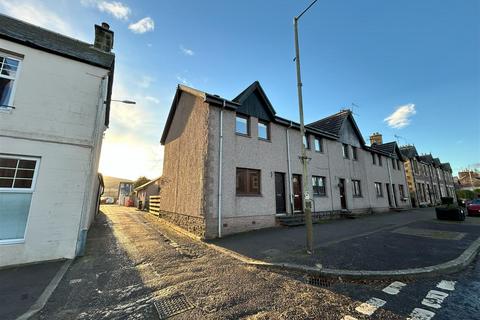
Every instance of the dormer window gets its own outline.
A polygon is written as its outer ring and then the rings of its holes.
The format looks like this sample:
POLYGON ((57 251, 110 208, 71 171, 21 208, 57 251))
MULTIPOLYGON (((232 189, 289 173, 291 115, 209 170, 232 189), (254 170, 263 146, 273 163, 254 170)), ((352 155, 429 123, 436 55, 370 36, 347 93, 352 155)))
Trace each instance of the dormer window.
POLYGON ((238 115, 237 113, 236 118, 236 133, 240 135, 250 136, 250 130, 249 128, 250 126, 250 121, 248 116, 238 115))
POLYGON ((258 123, 258 138, 264 140, 270 140, 270 128, 269 123, 265 121, 259 120, 258 123))
POLYGON ((14 93, 15 86, 20 64, 20 60, 11 57, 4 54, 0 52, 0 108, 7 108, 12 107, 13 103, 14 93))

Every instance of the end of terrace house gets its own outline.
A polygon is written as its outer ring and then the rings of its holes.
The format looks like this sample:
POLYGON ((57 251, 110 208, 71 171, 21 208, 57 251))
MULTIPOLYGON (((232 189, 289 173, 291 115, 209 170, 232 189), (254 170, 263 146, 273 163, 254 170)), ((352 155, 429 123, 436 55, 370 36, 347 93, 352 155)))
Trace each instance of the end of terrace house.
POLYGON ((387 211, 393 208, 411 208, 401 151, 395 142, 383 143, 381 135, 376 133, 375 141, 369 147, 365 142, 350 110, 343 110, 335 114, 306 125, 306 137, 301 137, 298 123, 279 117, 259 82, 257 80, 232 100, 227 99, 182 85, 177 88, 160 143, 165 146, 163 170, 164 185, 160 194, 160 212, 165 219, 203 238, 212 238, 250 230, 275 226, 278 218, 303 213, 301 147, 302 140, 306 147, 309 159, 308 170, 308 191, 311 196, 314 215, 334 215, 343 212, 358 214, 387 211))

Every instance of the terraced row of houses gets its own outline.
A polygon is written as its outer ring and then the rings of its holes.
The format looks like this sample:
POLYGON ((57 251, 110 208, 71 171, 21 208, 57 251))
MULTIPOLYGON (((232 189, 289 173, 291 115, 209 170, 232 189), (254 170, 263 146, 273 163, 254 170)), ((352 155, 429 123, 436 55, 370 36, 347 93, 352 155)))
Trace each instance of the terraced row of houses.
POLYGON ((302 194, 307 191, 311 199, 313 211, 316 217, 338 215, 343 213, 356 214, 387 211, 393 208, 407 208, 411 207, 404 164, 405 158, 396 142, 383 143, 381 134, 371 136, 370 145, 365 142, 350 110, 343 110, 335 114, 306 125, 306 136, 301 137, 298 123, 278 116, 259 83, 255 82, 231 100, 182 85, 178 86, 161 140, 164 147, 163 181, 160 204, 164 218, 204 238, 213 238, 232 233, 274 226, 280 217, 302 214, 304 206, 302 194), (308 190, 302 190, 301 142, 306 146, 309 160, 308 190))
POLYGON ((441 203, 441 197, 453 197, 456 202, 456 196, 454 184, 454 180, 452 174, 452 169, 449 163, 442 163, 439 158, 433 158, 432 154, 419 155, 414 145, 407 146, 402 146, 400 149, 405 159, 404 165, 406 171, 408 187, 413 205, 418 206, 433 205, 441 203))

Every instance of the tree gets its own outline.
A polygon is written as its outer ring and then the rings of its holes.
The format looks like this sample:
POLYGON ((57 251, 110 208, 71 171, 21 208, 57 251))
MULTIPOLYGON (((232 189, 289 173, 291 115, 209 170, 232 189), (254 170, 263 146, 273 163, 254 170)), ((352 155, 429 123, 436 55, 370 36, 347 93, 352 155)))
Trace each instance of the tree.
POLYGON ((473 191, 469 190, 457 190, 457 198, 459 199, 463 199, 470 200, 474 198, 475 194, 473 191))
POLYGON ((142 176, 138 178, 134 183, 134 188, 136 188, 146 183, 150 182, 150 179, 149 179, 144 176, 142 176))

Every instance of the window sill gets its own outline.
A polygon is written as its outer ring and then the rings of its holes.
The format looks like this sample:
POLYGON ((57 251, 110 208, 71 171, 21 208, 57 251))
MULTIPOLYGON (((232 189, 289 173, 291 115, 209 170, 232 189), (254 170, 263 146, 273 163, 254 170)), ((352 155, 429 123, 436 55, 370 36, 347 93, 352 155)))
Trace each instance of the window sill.
POLYGON ((270 139, 260 138, 259 136, 258 140, 260 141, 267 142, 271 143, 271 140, 270 139))
POLYGON ((263 197, 263 195, 261 194, 236 194, 236 197, 263 197))
POLYGON ((0 240, 0 245, 6 245, 19 244, 23 244, 25 241, 25 239, 10 239, 6 240, 0 240))
POLYGON ((0 107, 0 113, 7 113, 11 114, 12 113, 14 108, 12 107, 0 107))
POLYGON ((247 138, 251 138, 251 136, 247 134, 237 133, 236 131, 235 135, 238 136, 247 138))

